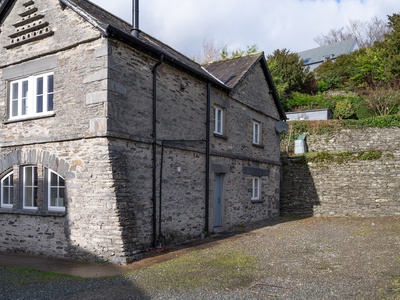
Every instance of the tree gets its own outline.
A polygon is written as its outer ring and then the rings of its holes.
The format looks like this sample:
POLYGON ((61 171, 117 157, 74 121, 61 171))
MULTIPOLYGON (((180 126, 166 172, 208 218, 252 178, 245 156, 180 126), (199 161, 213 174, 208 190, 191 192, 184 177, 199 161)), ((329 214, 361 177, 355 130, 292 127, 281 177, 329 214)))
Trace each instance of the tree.
POLYGON ((378 45, 383 48, 385 53, 385 65, 387 66, 388 76, 390 79, 394 79, 400 77, 400 14, 392 14, 394 15, 388 16, 389 20, 388 26, 391 31, 385 35, 385 40, 378 45))
POLYGON ((358 52, 353 52, 347 55, 340 55, 333 63, 330 59, 319 66, 313 71, 318 81, 318 86, 325 86, 324 90, 318 89, 322 91, 329 89, 345 88, 349 85, 350 77, 354 75, 355 61, 358 52))
POLYGON ((244 56, 255 53, 257 53, 258 49, 257 45, 255 44, 254 44, 250 46, 247 46, 247 50, 238 49, 231 52, 231 56, 228 58, 236 58, 244 56))
POLYGON ((368 87, 373 87, 382 82, 387 82, 386 69, 385 61, 384 56, 384 51, 376 47, 371 48, 367 48, 362 51, 360 51, 356 57, 354 67, 355 65, 354 71, 353 69, 354 75, 350 79, 356 86, 361 87, 363 86, 368 87))
POLYGON ((285 48, 281 50, 277 49, 272 54, 267 56, 267 62, 272 76, 280 96, 284 98, 291 94, 292 92, 296 92, 305 91, 308 85, 313 79, 313 77, 309 71, 309 68, 303 68, 303 60, 300 59, 297 53, 291 52, 285 48))
POLYGON ((196 60, 197 61, 202 64, 210 63, 221 59, 221 53, 225 50, 223 49, 227 49, 227 45, 224 45, 220 43, 218 44, 213 40, 215 39, 204 39, 201 51, 196 60))
POLYGON ((201 53, 196 60, 201 64, 205 64, 220 60, 224 60, 228 59, 241 57, 247 55, 255 53, 259 50, 256 44, 250 45, 252 46, 247 46, 246 50, 239 49, 229 52, 228 45, 224 45, 220 43, 218 44, 212 39, 208 40, 204 39, 201 53))
POLYGON ((357 20, 349 20, 349 24, 345 27, 342 27, 338 29, 331 29, 327 35, 322 34, 313 39, 317 43, 321 46, 327 45, 338 42, 344 41, 352 38, 356 38, 360 47, 363 48, 372 46, 375 42, 384 40, 384 37, 390 30, 383 20, 382 20, 374 16, 369 22, 365 22, 357 20))

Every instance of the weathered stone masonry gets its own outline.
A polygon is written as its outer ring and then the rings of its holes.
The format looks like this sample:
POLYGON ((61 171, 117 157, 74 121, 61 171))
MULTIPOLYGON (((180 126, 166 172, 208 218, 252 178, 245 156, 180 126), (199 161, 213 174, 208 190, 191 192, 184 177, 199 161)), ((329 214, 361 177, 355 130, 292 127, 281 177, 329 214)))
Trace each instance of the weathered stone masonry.
POLYGON ((0 207, 0 251, 18 251, 62 257, 108 260, 118 263, 125 263, 156 242, 174 242, 199 237, 206 227, 212 232, 226 230, 236 225, 268 218, 279 214, 280 170, 279 137, 275 130, 276 122, 284 118, 284 113, 273 94, 264 56, 260 54, 239 61, 237 66, 244 65, 242 72, 233 76, 240 79, 235 86, 228 86, 211 76, 198 65, 142 32, 140 42, 130 35, 130 26, 87 1, 67 0, 9 0, 0 3, 0 78, 0 180, 13 171, 13 196, 12 205, 0 207), (54 75, 54 110, 47 114, 10 119, 10 82, 49 72, 54 75), (18 45, 8 47, 22 14, 34 13, 36 8, 49 33, 33 39, 18 41, 18 45), (46 168, 65 179, 65 209, 54 211, 47 209, 44 174, 46 168), (39 177, 37 207, 23 209, 21 171, 24 166, 36 166, 39 177), (214 225, 214 178, 223 176, 221 225, 214 225), (224 136, 213 135, 214 106, 224 109, 224 136), (251 201, 253 177, 261 178, 260 200, 251 201), (260 123, 260 145, 252 145, 253 121, 260 123), (206 171, 207 124, 210 129, 209 175, 206 171), (6 15, 2 10, 4 3, 9 11, 6 15), (161 57, 160 52, 173 57, 161 57), (211 113, 208 117, 208 99, 211 113))
POLYGON ((307 137, 307 144, 309 152, 326 152, 334 154, 348 151, 357 154, 374 150, 381 152, 382 156, 378 159, 366 160, 356 159, 339 164, 334 162, 306 163, 303 157, 283 157, 281 196, 281 214, 288 215, 345 216, 372 216, 399 215, 400 213, 400 128, 369 128, 367 129, 345 129, 335 134, 325 135, 311 135, 307 137))

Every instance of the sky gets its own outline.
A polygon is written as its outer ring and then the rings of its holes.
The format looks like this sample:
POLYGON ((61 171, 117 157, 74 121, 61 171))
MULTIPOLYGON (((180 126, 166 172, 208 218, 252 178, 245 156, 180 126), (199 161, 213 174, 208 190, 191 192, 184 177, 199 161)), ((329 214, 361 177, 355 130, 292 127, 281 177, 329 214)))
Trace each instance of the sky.
MULTIPOLYGON (((399 0, 246 0, 139 0, 139 26, 141 30, 172 47, 190 58, 197 58, 201 52, 204 41, 214 41, 215 45, 227 45, 229 51, 240 49, 246 50, 248 46, 257 45, 258 50, 271 55, 275 49, 287 49, 293 52, 298 52, 319 47, 313 39, 322 34, 327 34, 330 29, 338 29, 349 24, 349 20, 370 21, 374 16, 387 22, 387 16, 396 13, 400 13, 400 5, 399 0)), ((117 16, 131 23, 132 17, 132 0, 93 0, 91 1, 117 16)))

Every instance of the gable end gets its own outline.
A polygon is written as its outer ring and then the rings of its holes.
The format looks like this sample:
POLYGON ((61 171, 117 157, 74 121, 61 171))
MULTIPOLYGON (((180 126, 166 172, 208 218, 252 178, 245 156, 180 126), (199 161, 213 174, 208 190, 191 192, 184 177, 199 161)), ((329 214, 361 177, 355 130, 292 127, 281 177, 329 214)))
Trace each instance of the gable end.
POLYGON ((13 24, 15 32, 9 36, 10 40, 8 45, 4 46, 4 48, 8 49, 12 48, 31 42, 46 38, 53 35, 54 33, 51 29, 48 22, 45 21, 45 15, 38 13, 38 9, 35 5, 34 1, 30 0, 22 4, 21 12, 18 14, 20 18, 17 22, 13 24))

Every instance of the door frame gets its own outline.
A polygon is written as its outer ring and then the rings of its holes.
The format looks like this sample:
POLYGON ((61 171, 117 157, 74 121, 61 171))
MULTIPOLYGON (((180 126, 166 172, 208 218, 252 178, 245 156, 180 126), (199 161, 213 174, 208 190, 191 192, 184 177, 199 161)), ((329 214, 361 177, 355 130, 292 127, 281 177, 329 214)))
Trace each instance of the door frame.
POLYGON ((212 211, 213 215, 212 222, 213 222, 212 227, 214 231, 218 231, 222 229, 223 229, 224 225, 225 214, 224 191, 224 187, 225 175, 227 174, 221 173, 214 173, 213 188, 213 207, 212 211), (217 192, 219 197, 220 197, 219 214, 219 222, 217 223, 221 223, 217 226, 215 226, 216 214, 216 198, 217 192), (219 184, 219 186, 218 191, 216 190, 217 188, 217 184, 219 184))

